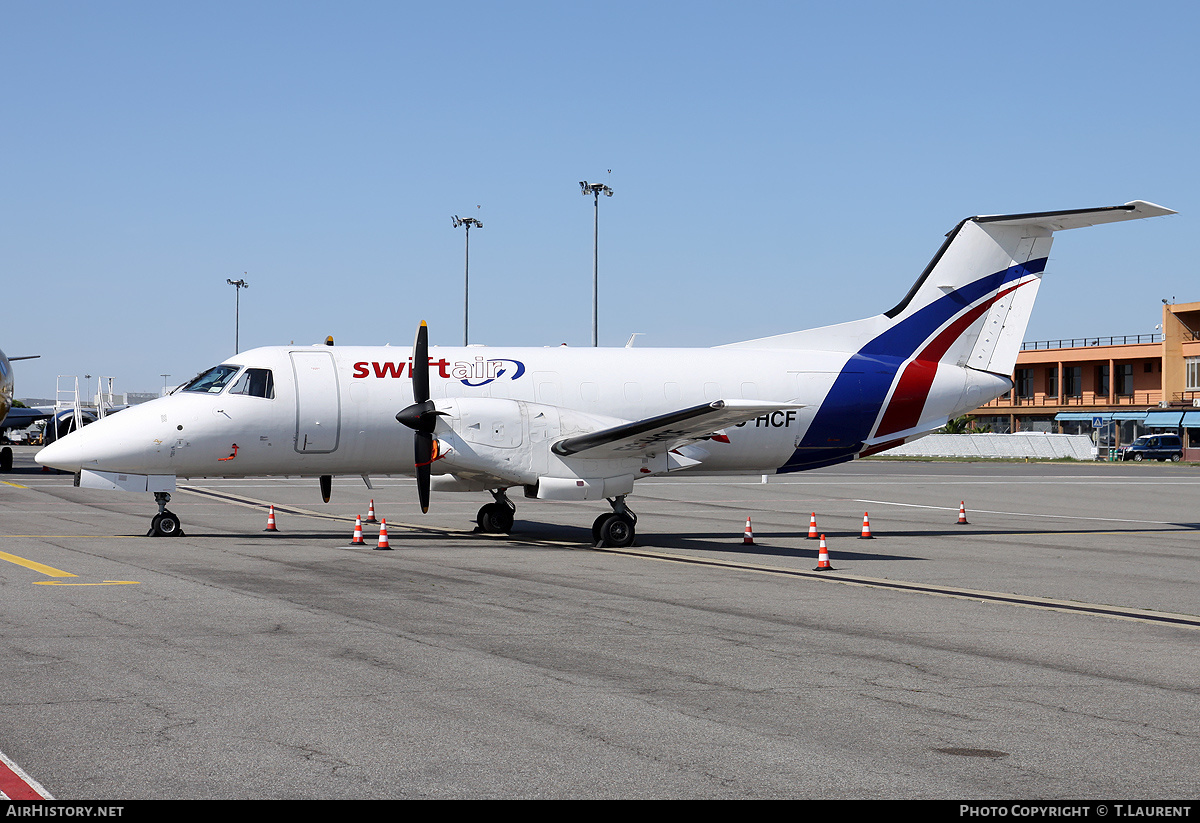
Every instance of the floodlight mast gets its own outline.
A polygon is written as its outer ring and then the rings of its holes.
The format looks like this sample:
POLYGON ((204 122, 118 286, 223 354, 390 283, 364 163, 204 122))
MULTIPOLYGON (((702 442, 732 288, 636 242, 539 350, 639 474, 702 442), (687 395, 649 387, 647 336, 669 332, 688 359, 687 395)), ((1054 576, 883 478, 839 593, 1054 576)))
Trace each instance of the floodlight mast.
POLYGON ((590 194, 594 197, 594 233, 593 256, 592 322, 592 347, 598 347, 598 199, 601 193, 609 197, 613 196, 613 190, 606 185, 597 183, 591 185, 586 181, 580 181, 581 192, 584 197, 590 194))
POLYGON ((227 283, 235 287, 235 354, 239 353, 239 349, 240 343, 239 339, 240 317, 240 290, 244 288, 248 288, 248 284, 243 278, 236 281, 227 278, 227 283))
POLYGON ((452 221, 453 227, 457 228, 461 226, 465 227, 465 252, 464 275, 464 320, 463 343, 464 347, 469 344, 469 232, 472 226, 483 228, 483 223, 476 218, 461 218, 454 214, 452 221))

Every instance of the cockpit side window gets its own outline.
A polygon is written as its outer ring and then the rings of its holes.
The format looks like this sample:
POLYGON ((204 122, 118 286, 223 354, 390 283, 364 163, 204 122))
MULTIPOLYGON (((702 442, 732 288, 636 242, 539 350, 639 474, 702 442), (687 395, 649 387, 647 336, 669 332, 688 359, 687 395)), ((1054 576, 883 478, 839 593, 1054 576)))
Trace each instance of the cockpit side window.
POLYGON ((273 374, 270 369, 248 368, 238 379, 230 389, 229 394, 237 394, 270 399, 274 399, 275 395, 274 389, 273 374))
POLYGON ((240 370, 240 366, 227 364, 214 367, 200 374, 183 387, 180 391, 216 394, 222 391, 231 378, 240 370))

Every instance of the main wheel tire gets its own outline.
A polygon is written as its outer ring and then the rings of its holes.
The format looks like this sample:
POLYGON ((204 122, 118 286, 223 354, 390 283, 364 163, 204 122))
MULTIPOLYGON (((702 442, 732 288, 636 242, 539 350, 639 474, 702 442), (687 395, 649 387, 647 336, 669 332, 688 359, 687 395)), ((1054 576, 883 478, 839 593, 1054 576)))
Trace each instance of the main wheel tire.
POLYGON ((13 462, 13 450, 9 447, 5 446, 0 451, 0 471, 9 472, 12 470, 13 462))
POLYGON ((617 548, 627 547, 633 544, 635 537, 635 526, 632 520, 620 514, 615 513, 606 517, 603 521, 600 528, 600 545, 617 548))
POLYGON ((593 546, 599 545, 601 538, 601 530, 604 523, 609 517, 613 516, 611 512, 599 515, 592 524, 592 542, 593 546))
POLYGON ((482 506, 477 515, 477 524, 481 532, 496 534, 506 534, 511 531, 514 521, 514 514, 512 510, 500 503, 491 503, 482 506))

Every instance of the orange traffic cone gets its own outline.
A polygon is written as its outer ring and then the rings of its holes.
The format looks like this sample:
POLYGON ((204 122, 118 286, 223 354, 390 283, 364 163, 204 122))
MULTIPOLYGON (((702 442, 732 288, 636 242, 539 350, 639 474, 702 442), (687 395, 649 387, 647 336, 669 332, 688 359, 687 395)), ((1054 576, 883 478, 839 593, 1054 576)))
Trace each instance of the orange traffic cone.
POLYGON ((870 528, 868 513, 864 511, 864 518, 861 533, 859 539, 873 539, 870 528))
POLYGON ((815 512, 811 515, 807 538, 808 539, 817 539, 819 536, 817 530, 815 512))
POLYGON ((818 557, 818 565, 814 570, 820 571, 823 570, 833 570, 829 560, 825 536, 823 533, 820 537, 820 541, 818 557))
POLYGON ((965 501, 961 501, 960 506, 957 523, 959 525, 965 525, 969 523, 966 518, 965 507, 965 501))
POLYGON ((362 527, 361 518, 360 516, 356 516, 356 522, 351 543, 349 545, 365 545, 362 527))
POLYGON ((278 530, 276 524, 275 514, 273 504, 270 506, 267 525, 264 531, 271 532, 277 532, 278 530))
POLYGON ((374 507, 373 498, 370 502, 369 508, 365 522, 371 524, 377 523, 374 507))
POLYGON ((390 546, 388 538, 386 523, 386 517, 382 521, 378 541, 377 550, 390 550, 390 546))
POLYGON ((754 545, 751 523, 751 518, 747 517, 744 533, 743 545, 754 545))

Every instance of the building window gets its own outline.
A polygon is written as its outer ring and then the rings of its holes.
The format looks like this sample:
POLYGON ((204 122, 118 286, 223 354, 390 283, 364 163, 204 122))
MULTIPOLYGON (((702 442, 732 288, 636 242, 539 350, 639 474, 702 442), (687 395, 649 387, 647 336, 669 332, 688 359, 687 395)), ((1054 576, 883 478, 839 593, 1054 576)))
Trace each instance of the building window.
POLYGON ((1107 397, 1109 393, 1110 382, 1109 378, 1110 376, 1108 364, 1098 364, 1096 367, 1096 394, 1100 396, 1107 397))
POLYGON ((1030 368, 1018 368, 1015 372, 1015 382, 1017 397, 1025 399, 1034 397, 1034 371, 1030 368))
POLYGON ((1133 372, 1134 368, 1132 363, 1117 364, 1117 394, 1123 396, 1132 396, 1134 392, 1133 372))
POLYGON ((1047 387, 1046 394, 1051 397, 1058 397, 1058 368, 1053 366, 1047 368, 1047 376, 1046 385, 1047 387))
POLYGON ((1200 357, 1193 356, 1186 358, 1186 390, 1193 391, 1200 390, 1200 357))
POLYGON ((1082 367, 1078 366, 1064 367, 1064 392, 1067 397, 1080 397, 1082 394, 1082 367))

